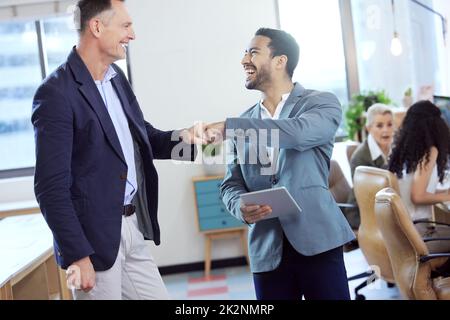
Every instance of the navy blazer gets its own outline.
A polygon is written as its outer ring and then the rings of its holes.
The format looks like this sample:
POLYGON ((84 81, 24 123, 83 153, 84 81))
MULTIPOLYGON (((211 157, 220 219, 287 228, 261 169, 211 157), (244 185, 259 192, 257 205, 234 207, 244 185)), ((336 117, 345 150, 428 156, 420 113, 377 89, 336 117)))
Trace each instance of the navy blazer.
MULTIPOLYGON (((41 210, 53 234, 56 259, 59 265, 64 269, 83 257, 89 256, 96 271, 103 271, 111 268, 117 257, 120 241, 123 204, 127 174, 127 167, 115 129, 95 83, 87 68, 74 48, 70 54, 67 61, 47 78, 38 89, 34 97, 32 119, 35 130, 36 149, 35 194, 41 210)), ((155 244, 160 245, 160 231, 157 218, 158 196, 158 178, 153 159, 170 159, 173 148, 180 143, 172 140, 172 131, 160 131, 145 121, 141 110, 131 87, 122 71, 117 66, 112 65, 119 74, 111 80, 123 107, 134 139, 138 142, 144 165, 144 175, 146 183, 149 214, 152 224, 155 244)), ((192 153, 190 160, 196 156, 192 153)))

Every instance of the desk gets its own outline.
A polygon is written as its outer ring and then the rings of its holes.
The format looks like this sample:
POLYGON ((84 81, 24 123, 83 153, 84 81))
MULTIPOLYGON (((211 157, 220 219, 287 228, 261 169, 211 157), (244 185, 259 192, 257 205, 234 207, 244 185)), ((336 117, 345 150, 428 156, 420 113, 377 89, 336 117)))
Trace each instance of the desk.
POLYGON ((41 214, 33 214, 6 218, 0 221, 0 254, 2 262, 0 265, 0 300, 43 300, 60 298, 65 299, 69 298, 67 289, 65 285, 65 274, 57 267, 53 254, 53 237, 44 219, 41 214))
MULTIPOLYGON (((450 224, 450 202, 446 202, 444 203, 439 203, 434 205, 434 217, 436 221, 450 224)), ((448 193, 448 190, 450 190, 450 171, 446 170, 445 177, 443 183, 438 183, 438 184, 436 188, 436 192, 439 192, 448 193)))
POLYGON ((0 219, 3 218, 13 216, 39 213, 40 211, 38 203, 34 200, 30 201, 21 201, 17 202, 1 203, 0 206, 0 219))
POLYGON ((434 216, 436 221, 450 224, 450 203, 439 203, 435 205, 434 206, 434 216))

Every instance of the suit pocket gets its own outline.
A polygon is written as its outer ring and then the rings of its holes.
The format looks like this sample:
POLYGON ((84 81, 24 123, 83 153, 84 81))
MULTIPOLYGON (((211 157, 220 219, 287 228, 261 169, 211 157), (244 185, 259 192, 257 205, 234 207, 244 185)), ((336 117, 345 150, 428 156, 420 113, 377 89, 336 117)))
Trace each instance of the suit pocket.
POLYGON ((332 196, 329 190, 326 186, 317 185, 313 186, 301 187, 293 191, 292 195, 304 212, 315 212, 318 210, 326 210, 323 208, 329 208, 333 205, 334 201, 332 196))

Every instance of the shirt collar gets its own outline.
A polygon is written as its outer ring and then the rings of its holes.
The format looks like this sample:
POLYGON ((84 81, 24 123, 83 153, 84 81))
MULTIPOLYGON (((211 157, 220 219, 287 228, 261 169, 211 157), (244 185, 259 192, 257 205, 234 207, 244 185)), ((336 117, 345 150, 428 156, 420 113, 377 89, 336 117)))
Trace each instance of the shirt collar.
POLYGON ((102 84, 108 82, 117 75, 117 73, 111 65, 110 65, 107 70, 105 74, 104 79, 102 81, 98 80, 95 81, 97 85, 98 84, 102 84))
MULTIPOLYGON (((281 110, 278 110, 278 108, 281 104, 284 108, 284 106, 291 93, 290 91, 289 93, 282 94, 282 98, 280 102, 277 107, 277 109, 275 113, 277 114, 281 113, 281 110)), ((266 107, 265 107, 263 103, 263 99, 260 100, 260 105, 263 112, 268 113, 266 114, 270 115, 270 113, 266 107)))
POLYGON ((378 144, 375 140, 372 135, 369 134, 368 137, 368 145, 371 156, 372 161, 374 161, 380 157, 381 155, 386 163, 386 158, 384 154, 378 144))

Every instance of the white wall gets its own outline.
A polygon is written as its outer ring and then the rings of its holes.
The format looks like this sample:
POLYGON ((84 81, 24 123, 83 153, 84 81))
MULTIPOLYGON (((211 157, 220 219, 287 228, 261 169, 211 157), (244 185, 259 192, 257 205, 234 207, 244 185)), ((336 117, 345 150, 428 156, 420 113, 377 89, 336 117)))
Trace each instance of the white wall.
MULTIPOLYGON (((256 102, 259 97, 257 93, 247 91, 244 86, 244 75, 240 62, 244 51, 255 31, 261 26, 276 27, 275 0, 155 0, 151 1, 131 0, 127 2, 134 21, 137 38, 130 47, 132 75, 135 91, 146 119, 158 128, 166 130, 189 126, 196 121, 219 121, 228 116, 236 116, 256 102)), ((153 250, 157 263, 161 266, 202 261, 204 257, 204 238, 197 230, 192 177, 202 175, 202 166, 193 164, 174 164, 170 161, 157 161, 156 165, 159 173, 160 181, 159 219, 161 227, 162 244, 153 250)), ((212 258, 217 259, 244 256, 238 239, 216 241, 213 245, 212 258)))

